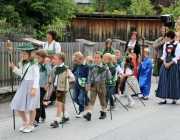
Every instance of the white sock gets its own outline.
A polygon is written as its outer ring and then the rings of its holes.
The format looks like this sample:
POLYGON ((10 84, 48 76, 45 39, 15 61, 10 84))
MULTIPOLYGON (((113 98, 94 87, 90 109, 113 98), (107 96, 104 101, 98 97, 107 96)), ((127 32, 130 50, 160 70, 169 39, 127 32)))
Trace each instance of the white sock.
POLYGON ((102 112, 106 112, 106 110, 101 110, 102 112))
POLYGON ((175 102, 178 100, 174 99, 172 100, 175 102))
POLYGON ((55 120, 56 121, 59 123, 60 121, 60 117, 56 117, 55 120))
MULTIPOLYGON (((67 118, 69 117, 67 111, 64 111, 64 117, 67 118)), ((61 113, 62 115, 63 118, 63 112, 61 113)))
POLYGON ((90 115, 92 111, 91 110, 87 110, 88 113, 89 111, 90 115))
POLYGON ((127 94, 128 102, 130 103, 134 103, 133 99, 132 98, 129 94, 127 94))
POLYGON ((166 100, 167 99, 162 99, 161 103, 162 102, 165 102, 166 100))

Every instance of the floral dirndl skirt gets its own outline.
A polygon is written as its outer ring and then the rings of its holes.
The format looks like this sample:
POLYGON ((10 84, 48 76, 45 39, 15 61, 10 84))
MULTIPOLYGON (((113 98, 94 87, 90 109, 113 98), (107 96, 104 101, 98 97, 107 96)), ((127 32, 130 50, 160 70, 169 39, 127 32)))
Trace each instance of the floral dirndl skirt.
POLYGON ((127 79, 126 83, 125 84, 124 94, 126 95, 129 94, 129 95, 140 94, 141 93, 137 79, 135 76, 129 76, 127 79))

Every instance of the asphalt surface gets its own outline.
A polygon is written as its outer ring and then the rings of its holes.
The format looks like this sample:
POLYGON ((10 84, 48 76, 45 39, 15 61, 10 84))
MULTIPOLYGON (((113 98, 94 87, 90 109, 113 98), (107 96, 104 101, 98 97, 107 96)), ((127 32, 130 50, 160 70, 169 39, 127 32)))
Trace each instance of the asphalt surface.
MULTIPOLYGON (((155 79, 153 77, 152 82, 151 92, 149 100, 143 102, 147 105, 144 107, 142 103, 136 98, 133 100, 137 103, 127 111, 118 103, 116 105, 116 109, 112 113, 112 121, 110 118, 110 114, 108 111, 106 120, 98 120, 100 114, 99 112, 101 108, 99 104, 99 100, 97 99, 94 109, 92 113, 92 118, 90 122, 87 121, 83 118, 76 118, 75 116, 76 114, 70 96, 67 97, 67 102, 66 107, 70 117, 70 121, 63 125, 63 129, 61 125, 57 128, 51 128, 50 123, 55 119, 56 109, 55 105, 50 106, 46 108, 47 119, 46 119, 45 123, 39 124, 39 126, 35 128, 35 131, 27 134, 18 131, 19 127, 21 126, 22 122, 21 118, 17 114, 16 119, 16 130, 13 130, 13 126, 12 111, 9 106, 9 103, 0 104, 0 140, 58 140, 89 140, 93 139, 98 140, 180 140, 180 101, 178 101, 178 104, 174 105, 171 104, 172 100, 167 100, 169 104, 163 105, 157 105, 160 99, 156 97, 154 92, 157 87, 157 83, 155 83, 155 79)), ((121 100, 122 104, 127 104, 127 98, 122 95, 121 100)))

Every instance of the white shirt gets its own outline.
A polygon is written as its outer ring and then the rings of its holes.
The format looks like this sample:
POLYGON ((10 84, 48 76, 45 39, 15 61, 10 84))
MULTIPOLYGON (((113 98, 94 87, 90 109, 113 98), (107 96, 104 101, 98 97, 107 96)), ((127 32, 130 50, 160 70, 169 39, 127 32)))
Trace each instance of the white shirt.
MULTIPOLYGON (((177 64, 177 61, 180 57, 180 45, 178 41, 176 41, 173 43, 174 45, 177 44, 177 46, 175 52, 175 56, 172 60, 177 64)), ((166 49, 166 45, 170 43, 168 42, 166 42, 163 47, 163 54, 161 58, 162 60, 166 58, 167 54, 166 49)), ((174 47, 171 45, 167 46, 170 47, 174 47)))
POLYGON ((131 43, 131 39, 128 44, 128 47, 130 47, 134 48, 136 43, 136 39, 133 44, 129 44, 131 43))
MULTIPOLYGON (((57 86, 58 82, 58 75, 56 75, 55 79, 54 86, 57 86)), ((63 62, 60 66, 56 66, 58 67, 60 67, 64 66, 64 64, 63 62)))
POLYGON ((49 46, 48 48, 48 42, 43 43, 43 49, 46 50, 53 50, 53 48, 54 42, 55 42, 55 51, 56 53, 61 52, 61 47, 60 43, 56 42, 54 40, 49 46), (46 44, 46 45, 45 46, 45 44, 46 44))
POLYGON ((118 65, 116 68, 116 72, 118 77, 120 77, 120 74, 123 74, 123 72, 122 68, 118 65))
POLYGON ((28 71, 27 72, 24 78, 24 80, 34 80, 33 88, 36 88, 36 90, 39 86, 39 68, 38 64, 31 65, 29 68, 30 62, 29 64, 28 62, 27 64, 23 66, 23 67, 19 69, 16 67, 14 68, 13 72, 20 76, 22 77, 20 78, 22 78, 27 68, 29 67, 28 71))
POLYGON ((130 68, 126 68, 125 74, 128 74, 132 75, 133 73, 133 72, 130 68))

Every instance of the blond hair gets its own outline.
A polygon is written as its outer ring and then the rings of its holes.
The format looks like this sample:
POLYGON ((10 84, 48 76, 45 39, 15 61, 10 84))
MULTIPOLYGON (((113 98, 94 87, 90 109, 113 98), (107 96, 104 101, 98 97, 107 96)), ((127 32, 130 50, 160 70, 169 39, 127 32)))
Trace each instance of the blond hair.
POLYGON ((63 63, 65 60, 65 53, 61 52, 60 52, 55 54, 59 59, 60 61, 61 59, 63 63))
MULTIPOLYGON (((176 32, 175 35, 180 38, 180 32, 176 32)), ((180 40, 179 41, 180 43, 180 40)))
POLYGON ((106 55, 105 53, 103 57, 107 57, 108 59, 108 60, 112 61, 112 55, 110 53, 106 53, 106 55))
POLYGON ((85 58, 87 63, 91 65, 93 63, 93 59, 92 56, 88 56, 85 58))
POLYGON ((115 54, 116 53, 120 54, 120 51, 119 50, 115 50, 115 54))
MULTIPOLYGON (((29 62, 33 60, 35 60, 35 55, 34 50, 23 50, 20 52, 25 51, 29 56, 29 58, 25 61, 29 62)), ((23 60, 22 58, 21 61, 19 63, 19 67, 22 68, 24 64, 23 63, 22 64, 23 60)))
POLYGON ((146 53, 149 55, 150 55, 150 50, 147 48, 145 48, 144 51, 146 53))
POLYGON ((163 27, 161 28, 166 30, 166 32, 170 30, 169 29, 168 27, 163 27))
POLYGON ((83 54, 79 51, 77 52, 75 52, 72 58, 72 61, 75 61, 73 62, 81 60, 84 58, 83 54))
POLYGON ((98 51, 97 51, 93 54, 96 55, 94 54, 99 54, 102 59, 103 57, 103 56, 102 52, 98 51))
POLYGON ((113 64, 117 64, 117 59, 116 55, 112 55, 112 62, 113 64))

